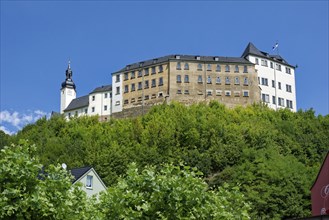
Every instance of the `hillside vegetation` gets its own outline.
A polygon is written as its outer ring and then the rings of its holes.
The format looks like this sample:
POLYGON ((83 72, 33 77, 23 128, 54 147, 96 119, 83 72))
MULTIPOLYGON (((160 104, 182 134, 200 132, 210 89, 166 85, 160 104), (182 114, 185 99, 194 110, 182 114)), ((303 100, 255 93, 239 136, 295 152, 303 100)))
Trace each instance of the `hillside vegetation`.
POLYGON ((34 124, 28 125, 16 135, 11 137, 1 137, 3 146, 12 142, 18 144, 20 139, 26 139, 37 147, 36 154, 40 159, 41 163, 47 165, 61 163, 66 163, 69 168, 92 165, 107 185, 112 186, 116 184, 120 176, 124 176, 130 164, 134 162, 138 168, 142 169, 146 166, 155 166, 159 171, 164 164, 184 164, 191 167, 196 167, 203 175, 209 186, 214 188, 228 184, 239 187, 246 199, 251 205, 251 218, 274 219, 289 217, 300 217, 310 215, 310 190, 325 155, 329 147, 329 116, 315 116, 314 110, 291 112, 286 109, 275 111, 261 105, 255 105, 244 108, 240 107, 229 109, 217 102, 212 102, 208 105, 200 104, 187 107, 177 103, 165 105, 154 106, 149 113, 141 117, 126 119, 113 119, 105 123, 99 123, 97 117, 88 117, 72 118, 69 122, 61 117, 54 117, 48 120, 44 118, 39 120, 34 124))

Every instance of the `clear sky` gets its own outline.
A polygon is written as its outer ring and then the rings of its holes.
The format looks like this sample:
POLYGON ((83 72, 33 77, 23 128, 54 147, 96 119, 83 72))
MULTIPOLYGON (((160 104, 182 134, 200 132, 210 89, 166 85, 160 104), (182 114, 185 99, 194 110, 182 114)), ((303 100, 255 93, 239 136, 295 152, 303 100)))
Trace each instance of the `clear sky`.
POLYGON ((15 132, 26 124, 33 122, 43 115, 48 115, 53 111, 59 111, 60 99, 60 87, 65 78, 65 71, 70 57, 73 79, 77 87, 77 96, 86 95, 98 86, 111 84, 111 73, 118 70, 128 64, 171 54, 180 54, 220 56, 240 56, 250 41, 260 50, 272 53, 272 47, 278 40, 280 55, 293 65, 298 64, 296 72, 297 107, 304 110, 312 108, 319 114, 325 115, 329 114, 328 105, 328 1, 164 1, 160 2, 144 1, 1 1, 1 109, 0 128, 8 133, 15 132))

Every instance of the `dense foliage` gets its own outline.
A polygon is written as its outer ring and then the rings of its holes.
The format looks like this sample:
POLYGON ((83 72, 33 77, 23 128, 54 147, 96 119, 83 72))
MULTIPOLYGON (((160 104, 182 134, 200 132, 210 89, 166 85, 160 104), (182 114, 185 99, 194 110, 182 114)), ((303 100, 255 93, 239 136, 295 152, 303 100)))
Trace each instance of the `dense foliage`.
POLYGON ((135 163, 131 164, 125 177, 120 179, 118 183, 96 197, 87 197, 85 192, 81 190, 82 185, 72 184, 69 172, 60 166, 49 165, 46 169, 38 162, 38 158, 33 156, 35 148, 30 146, 24 141, 20 145, 7 147, 0 151, 0 173, 0 219, 7 219, 83 219, 180 219, 250 219, 248 212, 250 207, 237 187, 229 188, 227 184, 223 187, 211 191, 203 179, 198 177, 199 173, 196 168, 174 166, 170 164, 164 164, 159 171, 154 167, 147 167, 139 173, 135 163))
POLYGON ((105 123, 99 123, 97 117, 90 117, 72 118, 69 122, 61 117, 54 117, 48 120, 44 118, 26 127, 10 140, 17 143, 19 139, 27 139, 37 146, 37 154, 44 165, 53 164, 65 162, 70 167, 92 165, 108 186, 114 185, 117 181, 119 176, 125 175, 129 164, 135 162, 140 169, 147 165, 160 166, 164 163, 178 164, 182 162, 201 171, 211 187, 223 186, 225 182, 234 185, 239 185, 252 207, 252 218, 260 217, 265 218, 298 217, 310 215, 310 189, 329 146, 329 116, 315 116, 313 110, 293 112, 286 109, 275 111, 261 105, 255 105, 244 108, 229 109, 215 101, 208 105, 204 104, 193 105, 188 107, 175 103, 168 105, 154 106, 149 113, 142 117, 127 119, 113 119, 105 123))

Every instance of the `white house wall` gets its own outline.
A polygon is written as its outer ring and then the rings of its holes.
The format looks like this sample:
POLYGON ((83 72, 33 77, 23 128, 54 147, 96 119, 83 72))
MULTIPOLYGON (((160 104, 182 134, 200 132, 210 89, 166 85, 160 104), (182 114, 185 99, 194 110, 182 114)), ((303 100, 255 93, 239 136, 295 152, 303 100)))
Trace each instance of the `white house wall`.
POLYGON ((78 182, 82 183, 82 190, 86 192, 88 197, 89 197, 96 194, 100 193, 102 191, 106 190, 106 188, 100 180, 98 175, 97 175, 93 169, 89 170, 85 175, 76 182, 78 182), (89 175, 93 176, 92 181, 92 188, 86 187, 87 179, 87 175, 89 175))
POLYGON ((294 68, 285 65, 281 63, 277 63, 281 65, 281 71, 276 70, 276 62, 272 60, 263 57, 259 57, 250 55, 246 58, 251 62, 254 63, 259 79, 259 85, 261 89, 261 93, 269 95, 269 101, 267 104, 270 108, 277 109, 288 107, 287 106, 286 100, 292 100, 292 106, 291 110, 295 112, 297 108, 296 101, 295 75, 294 68), (278 98, 284 98, 284 106, 279 106, 278 98), (267 79, 269 85, 262 85, 262 78, 267 79), (286 92, 286 85, 291 85, 291 92, 286 92), (262 65, 262 60, 267 60, 267 67, 262 65), (290 68, 290 74, 286 73, 286 67, 290 68), (276 101, 274 105, 272 96, 275 96, 276 101), (276 81, 275 82, 275 87, 272 86, 272 80, 276 81), (281 89, 279 89, 279 81, 281 84, 281 89), (256 58, 258 58, 258 64, 256 64, 256 58), (271 62, 273 62, 273 68, 271 68, 271 62))
POLYGON ((122 75, 118 73, 112 75, 112 95, 113 99, 112 106, 112 111, 113 113, 117 112, 121 112, 122 110, 122 104, 123 106, 122 99, 123 99, 122 96, 123 91, 122 84, 122 75), (119 80, 117 80, 117 75, 119 75, 119 80), (119 90, 119 92, 117 92, 117 87, 119 90))
POLYGON ((107 92, 93 93, 89 95, 89 100, 88 115, 97 115, 101 116, 106 115, 110 115, 111 113, 111 104, 110 91, 105 91, 107 92), (107 94, 107 98, 105 98, 105 94, 107 94))

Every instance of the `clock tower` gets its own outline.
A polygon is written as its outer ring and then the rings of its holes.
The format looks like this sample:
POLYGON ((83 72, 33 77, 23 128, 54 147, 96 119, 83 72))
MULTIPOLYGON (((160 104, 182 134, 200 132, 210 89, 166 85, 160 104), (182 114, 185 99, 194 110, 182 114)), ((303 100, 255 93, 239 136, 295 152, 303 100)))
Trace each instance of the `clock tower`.
POLYGON ((60 113, 63 114, 64 112, 64 111, 71 102, 72 100, 76 98, 76 87, 72 79, 72 71, 70 66, 70 62, 69 60, 68 65, 66 72, 66 80, 62 83, 61 88, 61 98, 60 109, 60 113))

